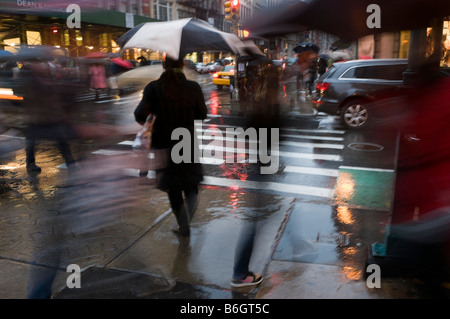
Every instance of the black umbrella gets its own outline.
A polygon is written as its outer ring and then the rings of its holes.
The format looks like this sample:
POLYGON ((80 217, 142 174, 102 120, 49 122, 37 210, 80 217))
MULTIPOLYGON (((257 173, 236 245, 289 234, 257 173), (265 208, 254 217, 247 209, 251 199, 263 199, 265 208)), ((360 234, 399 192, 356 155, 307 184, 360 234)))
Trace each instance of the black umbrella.
POLYGON ((211 26, 206 22, 202 20, 194 18, 176 20, 163 22, 153 22, 143 23, 130 30, 117 40, 122 49, 135 48, 142 48, 165 52, 169 56, 176 59, 182 57, 191 52, 200 51, 220 51, 231 52, 235 54, 245 55, 247 49, 256 54, 263 54, 253 42, 243 42, 234 34, 223 32, 211 26))
POLYGON ((19 51, 14 55, 14 59, 19 60, 35 60, 35 59, 51 61, 58 57, 64 57, 66 54, 64 50, 52 46, 42 45, 37 46, 27 46, 21 47, 19 51))
POLYGON ((299 54, 303 53, 304 52, 312 51, 317 53, 319 52, 319 48, 316 44, 308 42, 305 42, 301 43, 292 49, 294 50, 293 51, 299 54))
POLYGON ((261 66, 272 63, 272 60, 266 56, 264 55, 253 55, 249 61, 248 66, 255 66, 259 65, 261 66))
POLYGON ((310 2, 302 2, 289 5, 284 5, 261 14, 244 23, 244 27, 253 35, 258 36, 279 35, 293 33, 311 29, 317 29, 340 37, 347 40, 353 40, 371 34, 383 32, 424 28, 431 25, 434 18, 441 18, 450 15, 450 1, 445 0, 319 0, 314 0, 310 2), (372 26, 373 17, 379 12, 379 26, 372 26), (379 11, 370 7, 373 3, 378 5, 379 11))

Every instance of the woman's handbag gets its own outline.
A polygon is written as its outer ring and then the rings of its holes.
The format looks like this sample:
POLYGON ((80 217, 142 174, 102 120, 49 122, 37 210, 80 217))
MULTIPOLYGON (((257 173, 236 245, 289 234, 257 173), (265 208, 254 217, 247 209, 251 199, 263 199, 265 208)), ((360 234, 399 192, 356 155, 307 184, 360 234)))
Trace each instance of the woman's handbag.
POLYGON ((134 150, 149 150, 151 146, 152 136, 153 126, 156 118, 153 114, 149 114, 142 128, 137 134, 132 146, 134 150))

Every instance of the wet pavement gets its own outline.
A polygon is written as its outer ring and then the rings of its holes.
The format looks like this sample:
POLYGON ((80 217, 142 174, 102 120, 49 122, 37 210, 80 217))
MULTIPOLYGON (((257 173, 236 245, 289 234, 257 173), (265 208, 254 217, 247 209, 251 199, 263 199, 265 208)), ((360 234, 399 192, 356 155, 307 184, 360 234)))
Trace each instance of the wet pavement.
MULTIPOLYGON (((102 184, 91 183, 75 189, 67 183, 68 171, 60 168, 62 160, 50 142, 39 145, 39 163, 44 171, 38 175, 28 175, 24 167, 24 151, 18 151, 12 159, 2 163, 2 190, 0 230, 0 298, 25 298, 31 272, 57 268, 57 275, 53 285, 53 298, 221 299, 238 298, 264 299, 361 298, 421 298, 416 286, 411 280, 399 278, 383 278, 381 288, 369 288, 366 283, 366 256, 371 243, 383 241, 389 220, 394 171, 395 147, 390 141, 395 137, 368 132, 364 135, 350 132, 343 139, 343 144, 381 144, 383 149, 345 148, 335 176, 336 185, 328 197, 301 196, 232 187, 202 185, 199 206, 193 221, 190 239, 180 238, 171 231, 175 222, 166 194, 154 188, 151 179, 129 178, 120 168, 125 163, 132 168, 134 159, 128 155, 110 157, 101 165, 87 166, 87 173, 92 172, 93 181, 106 182, 102 184), (264 281, 256 288, 231 289, 230 284, 235 250, 240 232, 254 226, 257 234, 250 270, 264 274, 264 281), (81 267, 81 289, 67 287, 67 267, 71 263, 81 267), (92 203, 82 224, 74 223, 68 207, 83 211, 83 204, 92 203), (110 205, 114 207, 108 213, 93 208, 97 203, 110 205), (121 181, 107 188, 111 175, 121 181), (103 166, 110 171, 88 169, 103 166), (376 166, 376 170, 357 169, 376 166), (96 193, 92 202, 86 199, 96 193)), ((87 154, 103 146, 115 144, 137 128, 126 104, 118 104, 114 114, 102 113, 105 121, 123 127, 122 136, 75 144, 76 154, 87 154), (128 116, 116 116, 121 111, 128 116)), ((327 128, 329 119, 316 120, 310 103, 300 103, 288 87, 282 108, 297 125, 304 120, 308 129, 327 128)), ((226 114, 229 118, 240 114, 233 103, 211 92, 212 99, 207 102, 218 117, 209 119, 209 124, 226 124, 220 115, 226 114)), ((290 174, 279 174, 280 181, 290 181, 290 174)), ((316 160, 310 165, 321 167, 324 161, 316 160)), ((317 176, 311 183, 321 183, 317 176)))

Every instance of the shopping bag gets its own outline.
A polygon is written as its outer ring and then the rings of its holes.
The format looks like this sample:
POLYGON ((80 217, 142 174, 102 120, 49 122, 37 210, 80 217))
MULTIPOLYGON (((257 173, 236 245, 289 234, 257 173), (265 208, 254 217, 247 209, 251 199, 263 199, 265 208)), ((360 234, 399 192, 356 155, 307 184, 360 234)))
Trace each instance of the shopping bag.
POLYGON ((153 126, 156 118, 157 117, 152 114, 150 114, 147 118, 143 126, 139 132, 137 134, 132 146, 134 150, 149 150, 151 146, 153 126))

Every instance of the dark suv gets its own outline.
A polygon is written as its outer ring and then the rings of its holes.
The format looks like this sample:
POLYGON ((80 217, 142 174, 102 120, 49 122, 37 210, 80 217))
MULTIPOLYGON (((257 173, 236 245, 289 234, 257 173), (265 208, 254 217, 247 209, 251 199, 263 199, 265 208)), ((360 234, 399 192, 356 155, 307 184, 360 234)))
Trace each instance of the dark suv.
POLYGON ((375 59, 371 60, 356 60, 345 62, 336 63, 321 76, 317 82, 316 86, 316 90, 313 100, 314 106, 319 112, 323 112, 334 115, 340 115, 342 123, 349 128, 360 128, 366 125, 371 116, 369 104, 383 94, 383 92, 390 91, 401 88, 403 84, 403 73, 407 67, 407 59, 375 59))

